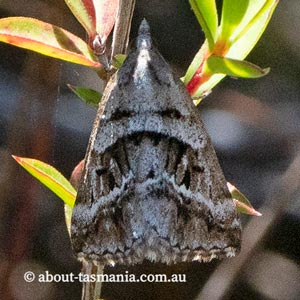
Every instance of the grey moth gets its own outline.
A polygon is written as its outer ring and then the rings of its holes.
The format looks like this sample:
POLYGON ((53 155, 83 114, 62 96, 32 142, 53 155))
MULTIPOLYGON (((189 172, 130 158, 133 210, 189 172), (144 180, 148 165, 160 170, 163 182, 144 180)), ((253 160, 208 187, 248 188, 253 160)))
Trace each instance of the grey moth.
POLYGON ((188 261, 209 261, 214 258, 221 258, 233 256, 240 251, 241 229, 238 215, 210 139, 186 89, 152 43, 148 22, 144 20, 140 26, 135 48, 130 52, 122 66, 111 79, 106 88, 96 116, 85 159, 85 164, 71 221, 71 236, 73 248, 79 258, 101 264, 135 264, 147 259, 154 262, 173 263, 188 261))

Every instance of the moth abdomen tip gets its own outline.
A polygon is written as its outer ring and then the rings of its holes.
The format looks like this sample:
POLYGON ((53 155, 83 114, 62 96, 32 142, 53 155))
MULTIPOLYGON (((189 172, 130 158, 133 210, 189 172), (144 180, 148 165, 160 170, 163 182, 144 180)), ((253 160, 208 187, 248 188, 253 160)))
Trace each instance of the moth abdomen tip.
POLYGON ((150 27, 148 23, 145 18, 144 18, 141 23, 139 28, 137 40, 137 48, 140 49, 151 49, 152 47, 152 41, 150 31, 150 27))
POLYGON ((139 35, 144 34, 150 34, 150 27, 146 19, 144 17, 139 27, 139 31, 138 33, 139 35))

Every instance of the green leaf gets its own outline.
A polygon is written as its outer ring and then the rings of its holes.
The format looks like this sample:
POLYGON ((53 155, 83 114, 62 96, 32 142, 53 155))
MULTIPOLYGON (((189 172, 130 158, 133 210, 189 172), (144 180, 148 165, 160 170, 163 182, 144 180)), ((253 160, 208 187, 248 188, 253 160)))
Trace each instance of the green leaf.
POLYGON ((201 98, 205 95, 210 93, 213 88, 214 87, 227 75, 221 74, 216 74, 214 75, 213 75, 206 81, 200 85, 196 91, 192 94, 191 94, 193 99, 201 98))
POLYGON ((96 23, 95 10, 93 0, 65 0, 65 2, 72 12, 73 14, 85 29, 89 37, 94 37, 96 34, 96 23))
POLYGON ((101 100, 102 94, 97 91, 83 87, 77 86, 75 86, 68 84, 68 87, 82 100, 88 104, 90 104, 96 107, 99 103, 101 100))
POLYGON ((112 64, 114 68, 115 67, 117 69, 119 69, 123 64, 126 58, 126 55, 122 54, 118 54, 114 56, 112 64))
POLYGON ((245 196, 244 194, 239 191, 236 187, 231 184, 232 183, 227 182, 227 186, 236 205, 237 209, 240 213, 248 214, 256 216, 261 216, 261 213, 260 213, 254 209, 250 202, 245 196))
POLYGON ((73 208, 70 206, 66 204, 65 204, 64 208, 65 214, 65 220, 67 229, 68 231, 70 237, 71 235, 71 221, 73 208))
POLYGON ((269 73, 269 68, 263 69, 249 62, 245 61, 237 60, 224 57, 216 56, 210 56, 207 60, 205 66, 205 72, 209 72, 213 74, 224 74, 235 77, 252 78, 258 78, 264 76, 269 73))
POLYGON ((194 58, 187 71, 183 79, 188 91, 193 98, 198 100, 196 100, 196 105, 200 103, 199 99, 210 93, 213 86, 218 83, 226 75, 222 74, 216 74, 214 75, 210 74, 206 74, 206 79, 203 75, 203 69, 209 53, 207 41, 206 40, 194 58), (199 77, 196 76, 197 73, 199 73, 199 77))
MULTIPOLYGON (((222 13, 221 23, 220 28, 221 33, 220 34, 220 40, 229 40, 231 37, 234 31, 236 31, 239 27, 242 21, 247 15, 247 11, 249 7, 249 0, 223 0, 222 13)), ((256 2, 256 0, 255 0, 251 2, 256 2)))
POLYGON ((208 47, 208 43, 206 39, 204 43, 202 46, 195 56, 186 73, 183 80, 185 84, 189 84, 188 83, 192 78, 201 65, 203 64, 206 59, 209 52, 208 47))
POLYGON ((199 22, 201 27, 205 34, 210 49, 213 49, 214 43, 216 39, 218 20, 216 5, 215 0, 189 0, 191 6, 199 22))
POLYGON ((58 171, 53 167, 49 165, 38 160, 27 158, 20 157, 16 156, 12 156, 17 162, 33 176, 46 186, 67 204, 68 206, 73 207, 75 202, 76 196, 76 191, 67 179, 58 171))
POLYGON ((0 19, 0 41, 14 45, 23 48, 37 52, 41 54, 49 56, 74 63, 96 68, 101 66, 89 47, 83 40, 69 32, 59 27, 32 18, 18 17, 10 17, 6 18, 0 19))
POLYGON ((234 33, 230 38, 230 42, 231 44, 227 53, 226 56, 231 58, 238 59, 244 59, 254 47, 265 30, 279 1, 277 0, 251 0, 249 3, 249 7, 246 15, 234 33))
MULTIPOLYGON (((201 98, 212 90, 225 76, 225 74, 207 74, 204 72, 206 65, 205 60, 212 55, 226 57, 227 59, 242 60, 245 58, 255 45, 264 31, 271 17, 279 0, 253 0, 244 2, 235 0, 232 1, 228 0, 224 3, 223 10, 224 8, 221 28, 224 36, 218 37, 213 51, 209 51, 208 47, 204 44, 197 54, 189 67, 184 79, 186 85, 189 92, 194 99, 201 98), (233 17, 235 14, 240 23, 238 25, 233 17), (246 12, 242 17, 242 11, 246 12), (242 8, 235 7, 240 5, 242 8), (248 3, 247 8, 245 3, 248 3), (236 27, 233 26, 236 22, 236 27), (224 20, 228 18, 231 20, 224 20), (226 35, 231 34, 231 36, 226 35)), ((253 73, 254 77, 258 77, 265 74, 268 70, 256 69, 246 64, 245 68, 247 72, 253 73)))
POLYGON ((248 206, 242 202, 236 199, 233 199, 234 202, 238 212, 241 213, 250 215, 255 216, 262 216, 262 214, 249 206, 248 206))

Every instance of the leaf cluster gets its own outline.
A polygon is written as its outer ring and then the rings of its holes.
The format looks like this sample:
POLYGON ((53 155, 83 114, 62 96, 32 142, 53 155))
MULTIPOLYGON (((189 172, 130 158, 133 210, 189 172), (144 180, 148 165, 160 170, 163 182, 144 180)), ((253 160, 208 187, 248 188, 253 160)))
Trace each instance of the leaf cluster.
MULTIPOLYGON (((197 105, 206 94, 227 75, 236 77, 251 78, 257 78, 265 75, 269 72, 268 68, 264 69, 244 60, 244 59, 257 43, 268 23, 279 0, 223 0, 221 16, 218 16, 215 0, 188 0, 205 34, 206 39, 191 63, 183 79, 188 91, 197 105)), ((106 61, 102 58, 106 50, 106 41, 115 23, 119 5, 119 0, 65 0, 72 13, 86 30, 88 41, 86 42, 77 36, 60 27, 33 18, 17 17, 12 17, 0 19, 0 41, 59 59, 89 67, 100 73, 103 69, 107 69, 106 61)), ((67 224, 70 224, 71 213, 76 199, 76 191, 69 181, 58 171, 51 166, 37 160, 13 156, 13 158, 31 174, 45 185, 66 203, 66 216, 67 224)), ((260 216, 259 212, 255 211, 245 196, 234 186, 229 183, 227 184, 239 212, 260 216)), ((79 97, 89 104, 97 105, 101 98, 101 93, 82 87, 69 85, 70 89, 79 97)), ((126 56, 120 53, 110 60, 115 68, 120 68, 126 56)), ((76 169, 79 177, 84 163, 80 163, 76 169)))

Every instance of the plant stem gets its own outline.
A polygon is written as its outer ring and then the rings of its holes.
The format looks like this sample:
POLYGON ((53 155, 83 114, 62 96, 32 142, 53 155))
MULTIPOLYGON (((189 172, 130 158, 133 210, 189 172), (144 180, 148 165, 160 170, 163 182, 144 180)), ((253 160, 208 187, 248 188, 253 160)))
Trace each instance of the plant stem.
POLYGON ((131 22, 134 10, 135 4, 135 0, 120 0, 119 5, 118 15, 116 21, 113 34, 112 49, 111 58, 112 58, 117 54, 125 54, 127 50, 129 40, 129 36, 131 27, 131 22))
MULTIPOLYGON (((135 5, 135 0, 119 0, 119 7, 113 34, 112 49, 111 55, 111 59, 117 54, 125 54, 127 50, 129 40, 129 36, 131 27, 131 22, 135 5)), ((102 283, 99 281, 92 282, 89 280, 83 283, 82 296, 82 300, 96 300, 100 299, 102 283)), ((89 275, 95 274, 97 278, 97 275, 103 274, 104 270, 104 266, 99 264, 95 264, 92 262, 83 261, 83 273, 89 275)), ((107 81, 112 74, 108 71, 107 81)))
POLYGON ((82 296, 82 300, 95 300, 100 299, 102 282, 98 280, 97 275, 99 275, 103 274, 104 268, 104 266, 99 264, 95 264, 92 262, 84 261, 83 264, 83 273, 87 275, 86 282, 83 283, 82 296), (95 282, 92 282, 91 277, 92 274, 96 275, 96 279, 95 282))

